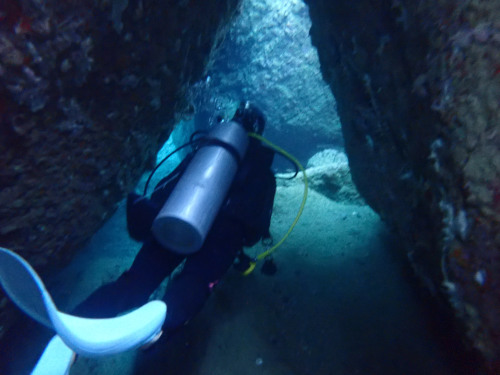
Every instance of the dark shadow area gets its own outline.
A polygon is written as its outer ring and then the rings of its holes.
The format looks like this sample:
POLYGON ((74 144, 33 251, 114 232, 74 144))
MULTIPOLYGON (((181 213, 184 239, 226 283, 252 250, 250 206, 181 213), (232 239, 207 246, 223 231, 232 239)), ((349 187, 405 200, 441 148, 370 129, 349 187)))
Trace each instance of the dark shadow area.
POLYGON ((149 349, 140 352, 136 359, 134 373, 148 375, 158 375, 167 373, 172 374, 194 374, 199 373, 200 362, 205 356, 208 339, 211 334, 210 321, 207 320, 205 316, 200 316, 193 319, 192 321, 170 337, 164 337, 157 343, 149 349))
POLYGON ((454 315, 453 311, 444 298, 444 294, 437 297, 432 295, 416 276, 406 256, 405 250, 399 243, 396 235, 385 231, 382 235, 383 240, 386 244, 387 251, 399 265, 399 270, 402 278, 411 288, 412 297, 416 300, 421 307, 422 318, 426 323, 427 328, 432 335, 453 373, 459 375, 487 375, 488 371, 484 367, 484 363, 479 353, 466 342, 463 337, 464 328, 454 315))
POLYGON ((4 347, 0 348, 0 374, 11 375, 29 375, 42 353, 44 346, 50 339, 54 335, 52 331, 23 314, 16 323, 5 333, 4 342, 9 344, 4 347))

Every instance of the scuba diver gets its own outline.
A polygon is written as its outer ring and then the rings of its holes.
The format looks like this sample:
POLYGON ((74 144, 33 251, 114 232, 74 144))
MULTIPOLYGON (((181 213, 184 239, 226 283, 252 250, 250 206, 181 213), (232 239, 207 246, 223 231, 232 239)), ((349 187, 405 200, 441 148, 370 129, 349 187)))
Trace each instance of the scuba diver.
POLYGON ((269 229, 276 187, 275 178, 271 168, 275 152, 255 138, 247 137, 247 133, 261 135, 265 125, 265 118, 261 111, 248 102, 242 102, 231 121, 216 125, 226 133, 215 131, 216 135, 201 138, 201 145, 187 156, 173 172, 158 183, 150 198, 134 193, 129 194, 127 202, 127 225, 130 237, 144 243, 131 267, 115 281, 98 289, 72 312, 76 315, 97 318, 107 318, 144 304, 161 282, 183 263, 181 271, 170 279, 163 299, 168 309, 163 329, 164 333, 171 333, 188 321, 200 310, 216 284, 234 262, 244 247, 254 246, 259 240, 270 237, 269 229))
POLYGON ((148 185, 154 173, 166 158, 152 172, 146 184, 143 195, 130 193, 127 200, 127 229, 132 238, 143 243, 131 267, 116 280, 99 288, 72 311, 72 315, 59 311, 42 281, 30 265, 13 251, 0 247, 0 284, 15 303, 27 314, 40 323, 54 330, 56 334, 49 342, 31 375, 67 375, 77 354, 89 357, 100 357, 151 345, 164 333, 167 338, 197 314, 221 278, 233 264, 245 275, 251 272, 259 260, 265 259, 262 269, 263 273, 272 274, 277 271, 270 254, 283 243, 296 224, 304 208, 307 197, 308 185, 305 170, 294 157, 262 137, 265 125, 265 118, 261 111, 248 102, 241 102, 231 121, 218 123, 208 134, 193 133, 190 141, 170 154, 190 145, 194 148, 175 169, 158 183, 150 197, 147 194, 148 185), (260 240, 270 240, 269 228, 276 189, 276 180, 271 168, 276 151, 296 164, 295 178, 300 168, 304 181, 304 193, 298 213, 286 234, 275 244, 253 259, 244 254, 243 247, 253 246, 260 240), (167 277, 170 277, 162 300, 148 301, 150 296, 167 277))

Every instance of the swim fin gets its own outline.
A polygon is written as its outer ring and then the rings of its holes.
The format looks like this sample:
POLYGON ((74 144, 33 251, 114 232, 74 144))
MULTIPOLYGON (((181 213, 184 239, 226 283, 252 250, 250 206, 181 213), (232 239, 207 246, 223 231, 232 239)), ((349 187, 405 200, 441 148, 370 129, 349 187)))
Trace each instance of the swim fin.
MULTIPOLYGON (((63 370, 71 357, 70 350, 83 356, 94 357, 110 355, 140 347, 157 338, 166 317, 166 304, 161 301, 152 301, 129 313, 115 318, 103 319, 91 319, 78 317, 60 312, 56 307, 48 291, 35 271, 22 257, 7 249, 0 247, 0 282, 9 297, 28 315, 39 322, 56 331, 57 335, 49 344, 41 359, 42 363, 51 363, 51 353, 62 353, 60 366, 56 368, 63 370), (42 358, 46 354, 47 358, 42 358)), ((52 375, 60 375, 52 371, 52 375)))
POLYGON ((69 348, 65 344, 60 337, 56 335, 51 340, 44 351, 30 375, 68 375, 70 369, 76 358, 76 354, 69 348))

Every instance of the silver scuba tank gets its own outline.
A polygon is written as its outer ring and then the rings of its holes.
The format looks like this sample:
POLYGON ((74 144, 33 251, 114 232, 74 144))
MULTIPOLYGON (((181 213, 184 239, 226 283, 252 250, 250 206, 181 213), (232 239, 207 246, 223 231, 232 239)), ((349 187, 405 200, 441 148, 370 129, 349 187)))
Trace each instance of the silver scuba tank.
POLYGON ((192 254, 200 249, 224 200, 238 168, 238 156, 240 160, 244 157, 248 144, 248 138, 246 130, 238 122, 231 121, 219 124, 208 134, 208 138, 215 141, 200 148, 196 153, 161 210, 153 222, 152 231, 157 241, 165 247, 181 254, 192 254))

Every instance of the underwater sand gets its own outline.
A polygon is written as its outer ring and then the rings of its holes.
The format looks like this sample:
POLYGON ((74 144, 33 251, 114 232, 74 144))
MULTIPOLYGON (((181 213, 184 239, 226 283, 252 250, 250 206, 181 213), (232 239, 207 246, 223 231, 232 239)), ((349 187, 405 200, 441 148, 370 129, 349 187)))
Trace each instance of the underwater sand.
MULTIPOLYGON (((190 322, 181 333, 145 352, 133 352, 102 359, 78 359, 71 371, 71 375, 125 375, 129 374, 222 375, 297 375, 400 374, 410 375, 457 374, 450 366, 449 352, 433 332, 429 310, 422 302, 409 278, 402 251, 398 252, 378 216, 369 207, 338 204, 311 190, 308 201, 298 225, 274 256, 279 270, 274 276, 263 275, 258 267, 250 276, 244 277, 232 268, 220 283, 200 314, 190 322)), ((123 204, 71 264, 49 283, 57 303, 70 309, 102 283, 114 279, 131 264, 139 245, 128 238, 125 228, 125 212, 123 204)), ((295 217, 302 195, 302 186, 278 187, 271 229, 275 241, 279 240, 295 217)))

